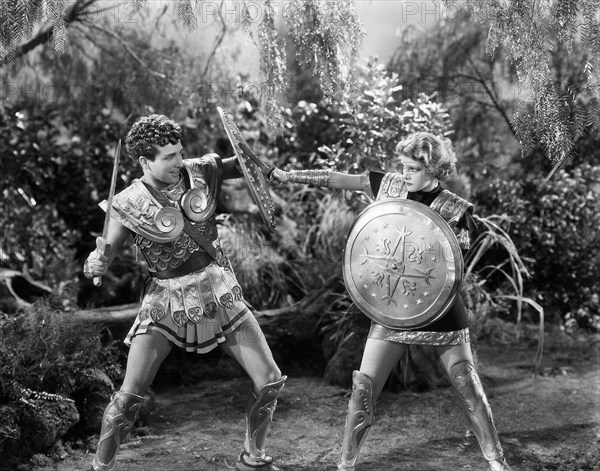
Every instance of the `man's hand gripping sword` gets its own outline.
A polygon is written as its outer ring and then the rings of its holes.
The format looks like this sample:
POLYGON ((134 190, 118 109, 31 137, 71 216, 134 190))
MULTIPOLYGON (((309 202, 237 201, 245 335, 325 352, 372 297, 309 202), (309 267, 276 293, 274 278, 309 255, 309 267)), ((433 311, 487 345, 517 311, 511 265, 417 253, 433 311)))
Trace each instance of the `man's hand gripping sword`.
MULTIPOLYGON (((107 241, 108 231, 111 215, 113 199, 114 197, 118 172, 121 149, 121 140, 119 140, 117 148, 115 152, 111 182, 107 204, 103 230, 101 237, 96 239, 96 251, 98 258, 104 256, 107 251, 110 250, 110 245, 107 241)), ((102 286, 102 276, 95 276, 92 283, 96 286, 102 286)))

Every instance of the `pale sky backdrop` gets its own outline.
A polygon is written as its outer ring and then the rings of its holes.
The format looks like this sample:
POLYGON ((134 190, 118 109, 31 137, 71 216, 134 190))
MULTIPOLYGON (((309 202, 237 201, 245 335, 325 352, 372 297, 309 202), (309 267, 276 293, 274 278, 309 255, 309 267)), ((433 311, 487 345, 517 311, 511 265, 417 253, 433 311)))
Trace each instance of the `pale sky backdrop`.
MULTIPOLYGON (((398 0, 358 0, 355 5, 366 32, 361 55, 365 58, 376 54, 382 63, 386 63, 402 40, 402 33, 410 23, 420 28, 433 24, 451 13, 445 13, 441 1, 425 0, 420 1, 398 0)), ((191 33, 187 32, 181 24, 175 24, 168 31, 168 36, 175 38, 188 48, 210 51, 218 31, 213 20, 217 17, 217 8, 221 4, 220 0, 202 0, 198 5, 198 30, 191 33)), ((241 32, 236 34, 230 34, 220 47, 215 61, 225 67, 235 65, 234 69, 246 71, 255 77, 258 70, 258 53, 247 34, 241 32), (241 48, 241 54, 236 55, 234 51, 241 48), (228 64, 228 58, 235 64, 228 64)), ((228 24, 235 26, 241 17, 242 1, 228 0, 224 12, 228 24)), ((150 0, 148 4, 152 13, 156 14, 162 11, 166 4, 172 7, 172 2, 165 0, 150 0)), ((281 24, 281 15, 288 3, 284 0, 272 0, 278 15, 278 24, 281 24)), ((260 9, 260 2, 248 2, 257 7, 251 13, 257 17, 257 23, 262 13, 260 9)), ((126 17, 126 12, 124 8, 119 17, 126 17)), ((174 13, 171 9, 167 15, 174 18, 174 13)))

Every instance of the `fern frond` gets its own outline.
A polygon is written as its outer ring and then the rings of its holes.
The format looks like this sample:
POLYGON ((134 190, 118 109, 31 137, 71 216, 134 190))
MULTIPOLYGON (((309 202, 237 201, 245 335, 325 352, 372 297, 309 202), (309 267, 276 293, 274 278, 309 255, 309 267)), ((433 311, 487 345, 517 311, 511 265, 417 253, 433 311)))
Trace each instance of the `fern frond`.
POLYGON ((179 0, 176 8, 178 21, 180 21, 186 28, 189 32, 193 31, 197 29, 197 20, 195 12, 191 2, 191 0, 179 0))
POLYGON ((285 51, 285 39, 279 36, 276 29, 274 20, 275 12, 270 0, 265 1, 265 10, 263 19, 259 25, 258 38, 258 42, 260 50, 260 70, 262 75, 265 79, 266 86, 261 91, 261 107, 265 114, 269 125, 274 128, 281 128, 283 121, 282 111, 277 99, 277 95, 285 93, 288 87, 286 56, 285 51))
POLYGON ((146 0, 130 0, 130 2, 129 2, 133 8, 134 13, 139 11, 144 5, 146 2, 146 0))
POLYGON ((359 20, 355 7, 354 2, 346 0, 332 2, 325 0, 292 0, 286 10, 286 19, 296 47, 297 58, 300 64, 308 67, 312 67, 315 75, 319 77, 321 86, 326 98, 331 98, 335 95, 341 95, 350 91, 354 83, 354 72, 358 57, 359 50, 365 33, 359 20))

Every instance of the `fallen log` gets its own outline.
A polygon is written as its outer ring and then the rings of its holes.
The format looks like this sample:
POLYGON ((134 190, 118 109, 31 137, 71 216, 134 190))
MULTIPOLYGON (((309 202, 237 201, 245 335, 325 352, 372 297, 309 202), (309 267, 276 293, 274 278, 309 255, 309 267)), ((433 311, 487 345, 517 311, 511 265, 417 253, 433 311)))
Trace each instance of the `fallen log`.
POLYGON ((139 303, 126 304, 128 305, 113 306, 84 310, 80 310, 73 313, 73 317, 77 320, 95 322, 106 323, 132 321, 136 316, 139 310, 139 303))

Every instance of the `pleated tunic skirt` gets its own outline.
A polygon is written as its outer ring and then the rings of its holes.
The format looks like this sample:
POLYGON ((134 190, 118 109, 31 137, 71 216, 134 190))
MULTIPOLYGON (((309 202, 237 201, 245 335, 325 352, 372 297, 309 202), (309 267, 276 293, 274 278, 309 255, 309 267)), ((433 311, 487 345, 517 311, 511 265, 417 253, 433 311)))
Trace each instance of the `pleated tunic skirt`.
POLYGON ((234 332, 241 324, 252 316, 252 308, 243 298, 240 286, 230 265, 223 267, 213 262, 205 268, 183 276, 167 279, 151 278, 146 286, 140 309, 134 323, 126 337, 125 344, 130 345, 135 336, 151 331, 158 331, 173 343, 189 352, 207 353, 226 340, 226 336, 234 332))

